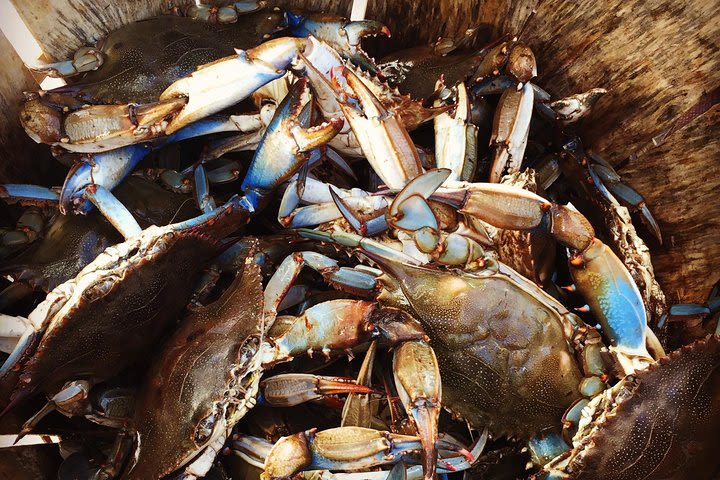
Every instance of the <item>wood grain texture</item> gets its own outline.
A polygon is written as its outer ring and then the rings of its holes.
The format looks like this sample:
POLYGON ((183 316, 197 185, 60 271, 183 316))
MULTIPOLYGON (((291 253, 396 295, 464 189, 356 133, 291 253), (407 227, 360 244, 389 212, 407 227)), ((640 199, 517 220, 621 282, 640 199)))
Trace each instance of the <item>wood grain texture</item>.
POLYGON ((51 161, 48 147, 39 145, 34 142, 26 135, 19 122, 18 112, 23 99, 23 91, 32 91, 38 88, 37 84, 13 49, 6 37, 0 31, 0 100, 0 111, 3 115, 0 119, 0 182, 41 182, 48 172, 48 165, 51 161))
POLYGON ((720 106, 716 106, 667 139, 665 143, 649 151, 622 171, 627 181, 644 194, 659 222, 665 236, 665 245, 651 249, 656 276, 663 286, 669 303, 702 302, 713 284, 720 279, 720 174, 720 106))

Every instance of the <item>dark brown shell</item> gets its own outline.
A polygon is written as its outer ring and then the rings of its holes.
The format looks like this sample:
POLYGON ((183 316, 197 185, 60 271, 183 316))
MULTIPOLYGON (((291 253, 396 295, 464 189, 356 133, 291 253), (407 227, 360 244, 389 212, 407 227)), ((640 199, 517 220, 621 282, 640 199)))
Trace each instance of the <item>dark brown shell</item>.
MULTIPOLYGON (((137 432, 138 448, 133 465, 123 478, 142 479, 156 479, 167 475, 193 459, 206 446, 195 438, 197 427, 201 420, 212 413, 216 403, 228 402, 230 384, 235 383, 234 388, 240 389, 235 376, 251 368, 241 360, 241 350, 247 345, 256 346, 261 336, 263 300, 262 283, 259 265, 247 260, 242 271, 219 299, 188 314, 161 350, 147 377, 137 403, 134 427, 137 432)), ((252 246, 248 258, 252 261, 256 245, 252 246)), ((243 360, 248 363, 254 355, 243 360)))
POLYGON ((578 388, 582 375, 565 338, 560 311, 565 309, 533 284, 514 275, 484 271, 475 275, 467 273, 451 274, 436 270, 373 258, 386 274, 382 278, 385 289, 379 299, 413 312, 428 334, 439 363, 443 390, 442 404, 475 426, 487 425, 493 435, 504 435, 527 439, 539 433, 557 428, 566 409, 580 396, 578 388))
POLYGON ((637 385, 632 395, 609 413, 604 425, 590 437, 584 454, 579 455, 567 468, 578 479, 631 480, 651 480, 718 479, 720 474, 720 454, 718 438, 720 431, 720 338, 712 336, 674 352, 637 376, 637 385))
POLYGON ((174 81, 191 73, 199 66, 233 54, 234 48, 249 49, 263 42, 264 36, 273 34, 282 16, 276 11, 262 11, 242 16, 236 24, 220 25, 172 15, 166 15, 131 23, 113 32, 102 42, 101 50, 107 57, 100 68, 87 74, 74 86, 56 91, 80 91, 82 99, 94 103, 146 103, 157 101, 160 94, 174 81))
POLYGON ((143 357, 159 338, 170 321, 175 320, 185 306, 195 286, 195 276, 221 248, 220 242, 202 232, 219 227, 221 234, 227 217, 234 218, 230 212, 203 223, 193 224, 184 228, 179 224, 163 227, 150 227, 137 236, 107 249, 73 279, 58 286, 30 315, 30 320, 47 327, 31 358, 24 354, 19 364, 7 369, 1 380, 0 391, 7 392, 17 380, 11 400, 12 405, 39 391, 55 393, 66 381, 82 379, 98 382, 109 378, 143 357))

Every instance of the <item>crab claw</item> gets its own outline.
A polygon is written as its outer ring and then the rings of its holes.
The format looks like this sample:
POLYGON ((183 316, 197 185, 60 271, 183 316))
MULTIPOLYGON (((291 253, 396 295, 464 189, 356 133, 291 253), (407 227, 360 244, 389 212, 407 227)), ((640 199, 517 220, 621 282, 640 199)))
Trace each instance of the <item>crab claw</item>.
POLYGON ((576 122, 587 115, 598 100, 607 93, 607 90, 602 88, 594 88, 586 92, 569 96, 551 103, 550 106, 556 114, 559 121, 566 125, 576 122))
POLYGON ((517 172, 522 162, 528 137, 533 109, 534 94, 531 84, 527 83, 518 90, 512 89, 505 90, 500 99, 493 123, 492 135, 490 142, 495 149, 489 182, 498 183, 504 174, 517 172))
POLYGON ((28 68, 36 72, 43 73, 50 77, 57 78, 66 78, 97 69, 104 63, 104 54, 98 49, 91 47, 81 47, 74 55, 73 59, 54 63, 45 64, 37 63, 32 65, 28 65, 28 68))
POLYGON ((171 121, 165 131, 170 134, 188 124, 233 105, 248 97, 260 87, 284 75, 287 69, 307 44, 306 39, 284 37, 268 41, 247 51, 236 50, 237 54, 200 67, 194 72, 170 85, 160 96, 160 100, 183 96, 188 98, 188 103, 171 121))
POLYGON ((641 295, 627 268, 609 247, 596 238, 591 224, 582 214, 570 206, 554 204, 540 196, 523 189, 501 184, 465 184, 463 189, 447 194, 441 194, 436 198, 458 206, 461 213, 487 222, 499 228, 521 230, 544 231, 554 236, 556 240, 570 248, 569 267, 575 284, 600 322, 604 333, 618 354, 618 360, 626 374, 646 366, 652 360, 646 349, 646 314, 641 295), (461 197, 459 203, 454 202, 453 198, 458 193, 461 197))
MULTIPOLYGON (((450 168, 452 173, 449 179, 469 181, 473 179, 477 166, 477 148, 478 128, 469 121, 471 105, 468 99, 467 89, 463 83, 459 83, 457 87, 457 105, 453 114, 447 112, 437 116, 434 121, 436 149, 436 163, 438 168, 450 168)), ((442 88, 442 83, 438 82, 435 89, 442 88)), ((440 106, 440 101, 435 101, 435 107, 440 106)))
POLYGON ((402 188, 411 179, 422 173, 422 166, 416 149, 400 119, 394 114, 388 111, 361 80, 350 70, 343 66, 342 73, 352 94, 358 99, 361 109, 351 103, 337 85, 335 91, 341 108, 372 167, 386 185, 391 188, 402 188))
POLYGON ((263 206, 268 192, 287 180, 300 169, 307 159, 303 153, 323 145, 333 138, 342 129, 343 119, 334 118, 317 126, 310 126, 311 114, 311 105, 306 78, 302 78, 295 83, 286 97, 277 109, 258 146, 241 188, 255 207, 263 206))
POLYGON ((363 37, 380 35, 391 36, 391 32, 386 26, 379 22, 371 20, 349 21, 345 17, 327 14, 306 14, 288 11, 285 15, 285 20, 293 35, 304 37, 312 35, 327 43, 339 52, 342 56, 374 74, 378 73, 378 69, 374 62, 362 49, 360 43, 363 37))
POLYGON ((306 470, 361 470, 376 466, 397 463, 403 456, 418 450, 421 446, 418 437, 396 434, 359 427, 348 427, 331 428, 320 432, 313 429, 280 439, 272 448, 266 459, 264 472, 261 476, 263 480, 290 478, 296 473, 306 470))
POLYGON ((320 398, 326 395, 332 395, 354 393, 367 394, 374 393, 374 389, 358 384, 351 378, 322 376, 307 374, 290 374, 276 375, 260 382, 260 391, 263 399, 271 405, 278 407, 289 407, 320 398))
POLYGON ((438 363, 432 348, 425 342, 416 341, 403 343, 394 351, 393 368, 395 383, 400 398, 407 412, 411 417, 423 447, 423 461, 424 479, 432 480, 435 476, 438 452, 436 445, 438 437, 438 422, 441 406, 441 383, 438 363))

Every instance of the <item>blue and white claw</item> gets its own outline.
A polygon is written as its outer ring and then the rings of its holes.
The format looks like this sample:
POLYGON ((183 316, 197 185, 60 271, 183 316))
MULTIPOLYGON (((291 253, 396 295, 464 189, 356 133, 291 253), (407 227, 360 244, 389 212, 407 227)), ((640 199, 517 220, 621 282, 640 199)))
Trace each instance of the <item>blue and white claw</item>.
POLYGON ((193 122, 231 106, 248 97, 258 89, 269 82, 285 75, 289 67, 296 61, 298 53, 303 51, 307 45, 307 40, 303 38, 282 37, 264 43, 247 51, 235 50, 237 54, 200 67, 190 75, 178 80, 168 87, 160 96, 160 100, 182 97, 187 98, 187 104, 172 118, 165 131, 170 134, 193 122))
POLYGON ((523 189, 502 184, 478 183, 458 183, 456 189, 442 188, 433 198, 456 206, 460 212, 503 229, 538 231, 549 233, 570 250, 569 269, 575 284, 599 322, 604 334, 611 344, 611 350, 615 352, 619 364, 627 375, 641 369, 654 361, 648 352, 646 345, 648 339, 647 316, 641 295, 628 270, 611 249, 595 237, 595 232, 588 220, 571 206, 554 204, 536 194, 523 189))

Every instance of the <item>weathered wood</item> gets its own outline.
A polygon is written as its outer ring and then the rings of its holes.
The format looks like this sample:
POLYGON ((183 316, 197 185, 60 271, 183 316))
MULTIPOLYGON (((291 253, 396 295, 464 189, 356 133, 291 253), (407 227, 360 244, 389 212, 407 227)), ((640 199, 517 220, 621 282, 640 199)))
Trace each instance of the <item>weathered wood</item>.
POLYGON ((103 0, 35 0, 31 2, 19 0, 11 0, 21 17, 46 53, 54 60, 63 60, 71 56, 78 47, 92 44, 109 32, 133 21, 151 17, 160 13, 168 2, 161 0, 125 0, 121 1, 103 0))
POLYGON ((0 110, 2 117, 0 124, 0 182, 37 182, 43 180, 43 176, 47 173, 47 165, 51 161, 48 147, 39 145, 32 141, 25 133, 18 120, 18 112, 23 99, 23 91, 32 91, 38 88, 37 84, 13 49, 6 37, 0 32, 0 95, 0 110))
POLYGON ((669 303, 702 302, 713 284, 720 279, 720 199, 718 180, 720 176, 720 106, 716 106, 667 139, 665 143, 649 151, 622 171, 627 181, 644 194, 658 220, 665 235, 664 246, 651 248, 656 276, 665 289, 669 303))

